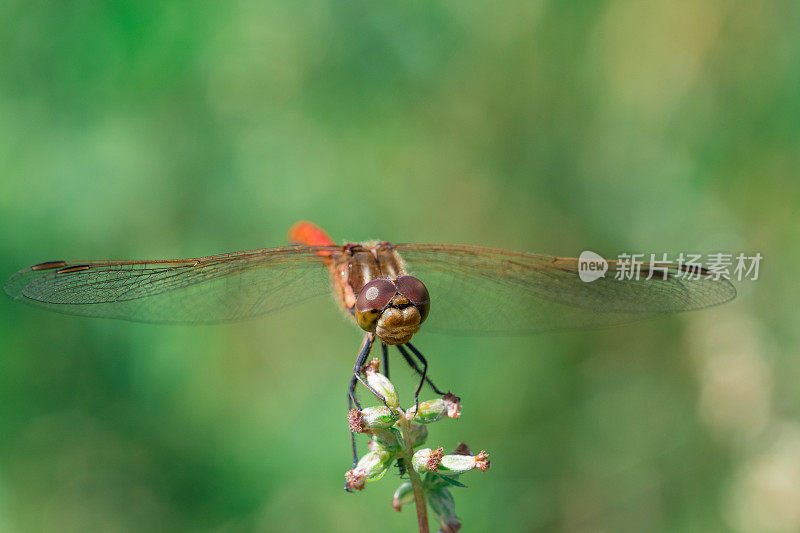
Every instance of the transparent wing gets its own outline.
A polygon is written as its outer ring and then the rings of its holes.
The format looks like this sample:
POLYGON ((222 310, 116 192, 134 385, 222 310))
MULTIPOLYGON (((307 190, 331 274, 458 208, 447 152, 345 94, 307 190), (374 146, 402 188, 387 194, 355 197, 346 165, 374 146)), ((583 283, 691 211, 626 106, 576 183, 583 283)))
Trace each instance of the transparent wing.
POLYGON ((396 245, 396 250, 406 262, 407 271, 425 282, 431 296, 431 311, 424 328, 431 331, 466 333, 517 333, 604 326, 636 321, 659 314, 694 310, 727 302, 735 297, 737 291, 727 279, 709 279, 707 270, 697 273, 697 279, 690 279, 689 273, 673 264, 659 264, 651 272, 649 263, 640 264, 640 279, 615 280, 616 262, 610 261, 605 277, 587 283, 578 277, 578 259, 565 258, 465 245, 431 244, 396 245))
POLYGON ((236 320, 257 316, 330 291, 328 274, 321 256, 336 253, 338 248, 334 246, 290 246, 182 260, 130 261, 52 261, 21 270, 4 283, 4 291, 13 299, 61 313, 159 323, 212 323, 236 320))

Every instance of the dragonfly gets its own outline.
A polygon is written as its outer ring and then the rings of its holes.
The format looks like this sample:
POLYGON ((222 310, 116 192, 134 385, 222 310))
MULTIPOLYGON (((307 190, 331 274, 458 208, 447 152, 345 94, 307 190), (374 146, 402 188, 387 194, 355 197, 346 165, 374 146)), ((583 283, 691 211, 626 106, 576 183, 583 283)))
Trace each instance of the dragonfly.
MULTIPOLYGON (((710 276, 703 268, 688 277, 686 265, 667 263, 641 263, 639 277, 605 276, 588 283, 579 277, 579 259, 463 244, 394 244, 383 241, 336 244, 322 228, 303 220, 292 226, 288 233, 289 246, 246 251, 190 259, 49 261, 20 270, 5 282, 4 291, 15 300, 60 313, 166 324, 205 324, 241 320, 263 315, 333 291, 337 303, 365 333, 348 386, 348 405, 361 407, 354 393, 360 381, 369 388, 359 375, 377 339, 381 343, 384 371, 388 375, 388 347, 395 346, 405 360, 421 377, 415 396, 416 403, 425 382, 438 394, 443 394, 427 376, 428 360, 410 341, 424 324, 425 330, 456 334, 514 334, 618 325, 669 313, 692 311, 728 302, 736 296, 736 289, 726 278, 710 276)), ((618 266, 615 261, 608 261, 610 271, 618 266)))

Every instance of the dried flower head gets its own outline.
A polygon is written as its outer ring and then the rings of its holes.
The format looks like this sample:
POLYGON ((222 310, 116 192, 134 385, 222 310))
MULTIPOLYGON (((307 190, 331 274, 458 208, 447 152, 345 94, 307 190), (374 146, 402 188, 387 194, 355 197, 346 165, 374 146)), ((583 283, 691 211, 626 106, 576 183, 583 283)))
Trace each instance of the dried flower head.
POLYGON ((348 424, 351 431, 357 433, 364 433, 366 429, 363 422, 363 416, 358 409, 351 409, 348 414, 348 424))
POLYGON ((482 450, 482 451, 478 453, 475 457, 475 468, 476 468, 482 471, 485 471, 489 469, 491 463, 488 459, 488 453, 482 450))
POLYGON ((443 455, 443 449, 444 448, 440 447, 434 450, 429 454, 426 466, 429 471, 433 472, 437 471, 442 459, 443 455))
POLYGON ((450 418, 459 418, 461 413, 460 398, 449 392, 442 397, 447 407, 447 416, 450 418))
POLYGON ((346 488, 350 491, 358 490, 362 490, 365 484, 366 478, 364 474, 356 471, 357 470, 353 469, 349 470, 345 473, 346 488))

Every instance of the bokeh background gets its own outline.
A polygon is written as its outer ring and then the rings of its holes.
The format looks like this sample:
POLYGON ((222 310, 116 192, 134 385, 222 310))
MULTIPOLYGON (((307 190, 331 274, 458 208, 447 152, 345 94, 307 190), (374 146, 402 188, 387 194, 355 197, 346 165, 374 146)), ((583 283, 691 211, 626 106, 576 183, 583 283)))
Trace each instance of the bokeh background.
MULTIPOLYGON (((568 256, 588 248, 610 257, 622 252, 760 252, 764 257, 758 281, 738 284, 738 300, 717 309, 618 328, 517 338, 454 338, 422 332, 416 342, 431 360, 431 376, 463 397, 463 419, 434 425, 429 442, 451 448, 461 439, 492 454, 493 470, 464 478, 471 487, 454 493, 466 531, 687 531, 786 532, 800 530, 800 317, 796 265, 800 263, 800 97, 800 5, 795 2, 660 1, 367 3, 313 0, 305 2, 230 1, 213 5, 154 2, 4 2, 0 8, 0 269, 3 279, 21 267, 49 259, 190 257, 283 244, 290 223, 305 217, 324 226, 337 239, 475 243, 568 256)), ((349 455, 344 390, 361 334, 324 298, 251 322, 211 327, 167 327, 59 316, 1 299, 0 304, 0 531, 411 531, 416 526, 412 508, 395 514, 389 500, 398 480, 388 477, 354 496, 340 490, 349 455)), ((396 361, 392 371, 406 401, 411 397, 413 377, 396 361)))

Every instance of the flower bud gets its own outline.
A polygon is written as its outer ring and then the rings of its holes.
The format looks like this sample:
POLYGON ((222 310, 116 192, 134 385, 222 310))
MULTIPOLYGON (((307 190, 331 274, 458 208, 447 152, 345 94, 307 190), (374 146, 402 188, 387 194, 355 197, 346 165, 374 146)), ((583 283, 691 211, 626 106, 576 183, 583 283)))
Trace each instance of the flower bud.
POLYGON ((367 407, 362 412, 365 424, 370 429, 384 429, 392 427, 399 418, 399 413, 384 406, 377 406, 373 407, 367 407))
POLYGON ((428 430, 426 426, 422 425, 410 424, 409 438, 411 447, 415 448, 424 444, 427 439, 428 435, 428 430))
POLYGON ((490 462, 488 459, 488 455, 485 451, 481 451, 480 453, 474 456, 466 455, 446 455, 442 457, 437 473, 441 475, 456 475, 474 469, 485 471, 490 467, 490 462))
POLYGON ((452 418, 458 418, 460 411, 459 398, 449 393, 442 398, 427 401, 419 403, 419 410, 415 405, 406 411, 406 417, 414 422, 425 424, 434 422, 445 416, 452 418))
POLYGON ((483 451, 474 456, 468 455, 442 455, 442 447, 436 450, 422 449, 415 453, 412 461, 416 471, 421 472, 434 472, 440 475, 448 476, 457 475, 475 469, 486 471, 490 466, 487 453, 483 451))
POLYGON ((387 405, 394 408, 399 407, 399 399, 396 390, 387 377, 377 371, 377 365, 373 363, 366 366, 365 368, 366 380, 367 384, 371 387, 378 393, 383 396, 387 405))
POLYGON ((432 512, 436 517, 442 526, 440 531, 446 533, 456 533, 461 529, 461 525, 455 513, 455 503, 451 493, 445 488, 438 488, 428 492, 428 502, 432 512))
POLYGON ((346 485, 349 490, 362 490, 366 481, 374 481, 380 479, 386 472, 389 468, 393 457, 391 453, 381 450, 375 450, 367 453, 361 458, 355 468, 345 473, 346 485))
POLYGON ((403 482, 398 488, 393 495, 392 506, 397 512, 401 511, 403 505, 409 504, 414 501, 413 488, 411 482, 403 482))
POLYGON ((385 450, 393 453, 399 451, 401 446, 398 439, 402 438, 397 429, 393 428, 383 429, 370 430, 369 432, 372 437, 368 444, 370 450, 385 450))
POLYGON ((406 411, 406 415, 407 419, 412 420, 417 423, 425 424, 434 422, 446 414, 447 409, 442 399, 436 399, 428 401, 420 402, 419 407, 413 406, 406 411))

